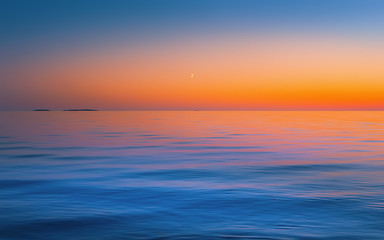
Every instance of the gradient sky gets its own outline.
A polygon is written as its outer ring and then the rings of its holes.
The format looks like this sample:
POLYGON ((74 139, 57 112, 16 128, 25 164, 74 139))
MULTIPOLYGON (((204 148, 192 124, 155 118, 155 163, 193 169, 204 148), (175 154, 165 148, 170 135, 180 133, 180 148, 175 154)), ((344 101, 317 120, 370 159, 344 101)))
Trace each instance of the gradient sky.
POLYGON ((94 108, 104 110, 334 110, 384 110, 384 1, 380 0, 67 0, 1 0, 0 5, 0 110, 28 110, 38 108, 62 109, 71 108, 94 108))

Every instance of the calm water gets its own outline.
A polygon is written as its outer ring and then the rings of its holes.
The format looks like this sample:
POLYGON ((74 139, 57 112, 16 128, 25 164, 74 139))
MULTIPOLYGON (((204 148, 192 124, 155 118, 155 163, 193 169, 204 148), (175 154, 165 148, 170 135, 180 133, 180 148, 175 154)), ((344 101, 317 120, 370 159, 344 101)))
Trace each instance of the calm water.
POLYGON ((260 239, 357 240, 384 239, 384 112, 192 112, 0 112, 0 239, 55 240, 144 239, 260 239))

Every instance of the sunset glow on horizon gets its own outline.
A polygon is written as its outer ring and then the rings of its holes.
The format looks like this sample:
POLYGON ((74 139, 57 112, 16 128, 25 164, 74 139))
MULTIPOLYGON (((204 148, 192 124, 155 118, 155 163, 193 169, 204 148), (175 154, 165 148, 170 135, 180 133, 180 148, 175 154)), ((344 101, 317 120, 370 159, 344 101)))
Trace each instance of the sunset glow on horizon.
MULTIPOLYGON (((0 110, 26 110, 38 108, 62 109, 71 108, 94 108, 102 110, 384 110, 384 51, 377 21, 380 16, 376 8, 384 5, 376 0, 364 5, 362 1, 340 1, 333 6, 330 1, 318 1, 313 7, 301 1, 267 3, 267 1, 207 1, 187 1, 183 4, 175 1, 164 1, 163 4, 147 1, 148 5, 136 1, 116 2, 104 11, 106 1, 98 1, 74 14, 69 6, 47 5, 60 9, 57 18, 46 14, 31 24, 27 24, 27 17, 21 18, 16 29, 31 28, 31 32, 9 35, 9 39, 2 44, 8 58, 0 59, 3 64, 0 94, 0 110), (57 26, 50 26, 42 23, 50 17, 57 26), (114 15, 108 11, 123 8, 114 15), (131 10, 135 15, 128 15, 131 10), (70 23, 63 23, 68 18, 70 23), (20 38, 24 40, 11 42, 20 38)), ((25 10, 30 14, 45 13, 41 8, 25 10)), ((8 20, 13 18, 7 15, 8 20)))

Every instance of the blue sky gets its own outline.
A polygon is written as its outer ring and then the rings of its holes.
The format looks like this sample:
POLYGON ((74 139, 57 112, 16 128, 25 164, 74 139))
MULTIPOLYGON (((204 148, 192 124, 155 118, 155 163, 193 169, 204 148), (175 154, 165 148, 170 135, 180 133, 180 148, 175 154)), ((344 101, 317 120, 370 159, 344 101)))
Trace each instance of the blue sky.
MULTIPOLYGON (((39 62, 39 74, 48 74, 49 69, 43 69, 46 63, 56 62, 56 67, 61 68, 67 56, 77 57, 82 56, 89 62, 92 56, 119 56, 112 52, 126 51, 129 59, 130 51, 137 50, 145 55, 145 50, 158 49, 165 60, 169 55, 165 49, 170 49, 177 58, 184 58, 176 52, 180 49, 195 57, 197 62, 202 62, 209 57, 214 58, 221 54, 212 50, 208 56, 205 49, 211 49, 221 44, 229 49, 220 49, 229 56, 235 56, 237 45, 241 42, 252 45, 261 36, 280 41, 279 47, 290 44, 288 39, 298 39, 297 43, 302 43, 315 46, 309 50, 301 49, 299 54, 312 56, 316 54, 316 41, 329 41, 326 39, 338 39, 351 47, 356 63, 362 58, 358 51, 379 52, 384 33, 384 0, 378 0, 0 0, 0 109, 27 109, 19 99, 23 96, 27 96, 30 102, 45 92, 44 86, 65 81, 46 77, 46 82, 41 82, 41 76, 30 77, 29 72, 24 70, 32 67, 33 63, 39 62), (27 85, 35 87, 34 92, 28 91, 27 85), (190 49, 197 49, 195 53, 190 49)), ((329 45, 327 60, 331 60, 338 55, 347 55, 349 50, 342 50, 338 53, 331 52, 340 48, 340 44, 329 45)), ((249 73, 258 67, 251 67, 251 61, 243 65, 250 66, 249 73)), ((212 67, 212 75, 223 70, 212 67)), ((292 59, 297 55, 294 51, 289 50, 292 59)), ((251 59, 259 56, 250 56, 246 50, 243 59, 246 55, 251 59)), ((381 55, 376 57, 375 64, 380 63, 381 55)), ((156 63, 148 66, 149 70, 156 68, 156 63)), ((374 53, 365 54, 367 61, 374 53)), ((382 73, 375 69, 375 77, 382 73)), ((50 96, 46 96, 45 101, 50 101, 50 96)), ((273 52, 272 44, 268 51, 273 52)), ((335 60, 334 66, 341 63, 335 60)), ((61 76, 56 72, 56 78, 61 76)), ((68 69, 63 72, 72 72, 68 69)))
POLYGON ((383 32, 382 23, 384 19, 384 1, 376 0, 192 0, 69 0, 63 1, 37 0, 31 1, 13 0, 2 1, 0 7, 1 37, 0 46, 3 50, 18 53, 21 49, 28 50, 61 47, 73 47, 106 41, 127 40, 145 38, 158 37, 162 35, 175 36, 189 32, 193 32, 197 34, 208 34, 213 31, 235 32, 280 31, 333 31, 348 34, 380 36, 383 32))

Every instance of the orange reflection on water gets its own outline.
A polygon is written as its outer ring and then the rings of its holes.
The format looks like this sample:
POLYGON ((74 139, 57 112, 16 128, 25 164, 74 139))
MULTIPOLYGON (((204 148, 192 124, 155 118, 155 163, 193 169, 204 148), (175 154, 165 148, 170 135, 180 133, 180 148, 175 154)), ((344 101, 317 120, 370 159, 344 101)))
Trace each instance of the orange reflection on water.
POLYGON ((296 157, 288 160, 282 157, 275 159, 268 159, 269 164, 276 161, 296 164, 302 161, 351 162, 365 160, 379 160, 384 153, 384 126, 383 122, 384 112, 372 111, 339 112, 334 111, 210 111, 128 111, 121 112, 3 112, 0 122, 4 128, 3 135, 16 135, 22 141, 47 141, 53 145, 68 146, 101 147, 106 148, 110 147, 119 148, 128 155, 142 152, 153 151, 164 154, 173 153, 188 153, 193 154, 214 152, 248 154, 260 152, 276 152, 296 157), (148 149, 141 148, 123 149, 128 146, 156 146, 148 149), (52 135, 58 135, 55 139, 52 135), (71 139, 66 138, 70 134, 71 139))

